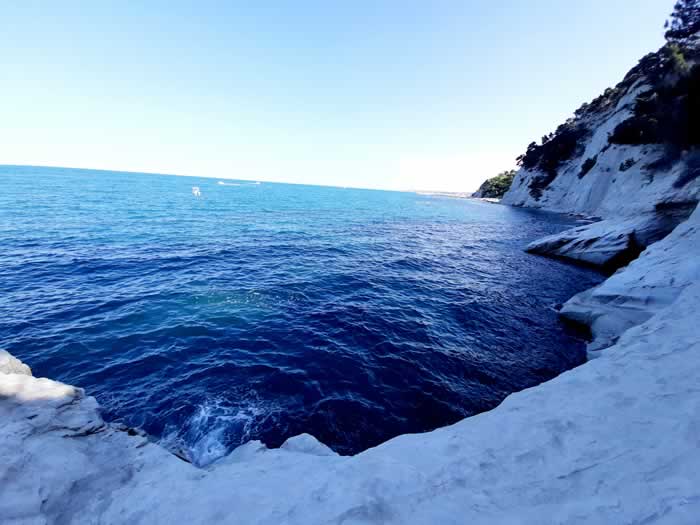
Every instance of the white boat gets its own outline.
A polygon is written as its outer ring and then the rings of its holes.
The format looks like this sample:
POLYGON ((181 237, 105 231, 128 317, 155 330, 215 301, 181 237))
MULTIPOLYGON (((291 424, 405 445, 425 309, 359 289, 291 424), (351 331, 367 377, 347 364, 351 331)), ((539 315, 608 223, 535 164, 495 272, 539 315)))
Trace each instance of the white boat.
POLYGON ((201 192, 199 187, 198 186, 194 186, 193 188, 192 186, 192 194, 196 197, 201 197, 201 192))

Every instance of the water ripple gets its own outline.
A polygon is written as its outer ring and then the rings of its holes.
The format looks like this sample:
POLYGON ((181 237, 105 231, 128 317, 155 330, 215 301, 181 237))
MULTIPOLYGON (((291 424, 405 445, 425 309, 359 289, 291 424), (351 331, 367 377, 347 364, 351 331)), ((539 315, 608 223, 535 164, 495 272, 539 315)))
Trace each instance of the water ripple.
POLYGON ((82 386, 99 399, 108 418, 144 428, 177 453, 203 466, 248 440, 257 439, 277 447, 288 437, 308 431, 341 453, 354 453, 402 433, 430 430, 495 406, 509 393, 538 383, 584 361, 583 344, 560 325, 552 306, 601 280, 596 273, 523 253, 526 242, 572 225, 567 218, 480 203, 399 193, 272 184, 225 186, 215 180, 76 170, 0 167, 5 189, 0 199, 0 345, 29 363, 36 373, 82 386), (203 198, 193 199, 191 185, 199 185, 203 198))

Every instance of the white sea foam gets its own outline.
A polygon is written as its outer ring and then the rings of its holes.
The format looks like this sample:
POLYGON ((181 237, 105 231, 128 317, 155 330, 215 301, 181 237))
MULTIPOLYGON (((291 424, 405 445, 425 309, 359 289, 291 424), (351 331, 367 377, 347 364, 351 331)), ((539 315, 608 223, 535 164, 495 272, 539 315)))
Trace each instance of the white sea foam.
POLYGON ((200 467, 208 465, 232 451, 231 443, 235 446, 241 445, 249 441, 258 424, 275 411, 263 402, 255 398, 234 404, 222 397, 207 398, 181 426, 168 425, 160 442, 163 446, 200 467))

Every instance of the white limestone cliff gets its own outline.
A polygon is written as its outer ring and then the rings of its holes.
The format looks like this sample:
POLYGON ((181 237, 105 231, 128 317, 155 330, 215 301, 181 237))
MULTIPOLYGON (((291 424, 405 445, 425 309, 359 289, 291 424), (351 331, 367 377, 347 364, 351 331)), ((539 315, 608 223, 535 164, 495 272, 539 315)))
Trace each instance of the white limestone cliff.
MULTIPOLYGON (((518 171, 510 188, 501 201, 505 204, 596 217, 604 220, 535 241, 527 247, 528 252, 581 262, 611 272, 629 263, 644 249, 663 238, 690 215, 700 199, 700 156, 690 135, 695 124, 679 117, 665 123, 664 134, 647 135, 641 122, 654 123, 660 114, 680 115, 692 111, 690 105, 679 105, 681 100, 690 100, 697 72, 679 73, 666 49, 645 56, 625 77, 622 82, 579 110, 551 136, 543 138, 542 146, 532 145, 521 159, 525 167, 518 171), (633 131, 611 138, 622 123, 633 131), (620 142, 646 142, 650 144, 620 144, 620 142), (671 129, 685 130, 679 135, 672 133, 671 129)), ((603 291, 620 279, 613 279, 594 292, 581 294, 562 312, 588 324, 593 321, 581 311, 575 314, 573 305, 596 299, 601 304, 603 291)), ((689 65, 697 64, 700 50, 692 47, 685 50, 689 65)), ((598 314, 591 314, 600 319, 593 331, 601 332, 602 320, 598 314)))
POLYGON ((653 213, 659 207, 671 207, 675 204, 694 203, 700 199, 700 177, 679 187, 677 183, 687 166, 683 156, 669 166, 648 167, 664 156, 664 146, 655 144, 643 145, 618 145, 609 143, 609 136, 618 124, 630 117, 636 97, 650 88, 640 80, 626 91, 613 108, 580 117, 577 121, 589 128, 592 134, 587 140, 581 153, 563 163, 557 171, 557 175, 545 188, 539 197, 530 187, 534 179, 546 175, 540 171, 521 168, 517 173, 510 188, 501 200, 503 204, 606 218, 633 217, 641 213, 653 213), (596 159, 595 165, 584 176, 580 176, 583 163, 592 158, 596 159))

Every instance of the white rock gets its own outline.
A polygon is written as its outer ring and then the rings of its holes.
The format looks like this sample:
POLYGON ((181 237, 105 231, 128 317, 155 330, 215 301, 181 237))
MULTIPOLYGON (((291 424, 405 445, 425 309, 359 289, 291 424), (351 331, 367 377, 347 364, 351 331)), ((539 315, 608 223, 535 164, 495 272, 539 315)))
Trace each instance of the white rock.
POLYGON ((0 349, 0 373, 13 374, 11 373, 18 374, 31 375, 31 368, 17 359, 6 351, 0 349))
POLYGON ((657 212, 641 214, 635 217, 616 219, 609 219, 574 228, 536 240, 527 246, 526 251, 533 253, 571 260, 599 267, 605 270, 614 270, 625 265, 637 257, 644 248, 666 236, 683 220, 687 218, 686 206, 681 208, 678 213, 657 212))
POLYGON ((544 209, 557 212, 581 214, 606 218, 632 217, 639 213, 652 212, 660 203, 675 202, 697 202, 700 198, 700 178, 691 181, 680 188, 673 186, 685 169, 685 163, 683 159, 665 169, 647 169, 648 165, 664 155, 664 147, 659 145, 648 145, 638 146, 608 144, 608 136, 619 123, 631 116, 635 98, 650 87, 640 83, 630 87, 614 109, 581 120, 593 133, 581 155, 563 163, 557 171, 557 175, 537 199, 531 194, 529 186, 535 178, 545 176, 541 171, 521 169, 517 172, 511 187, 502 199, 503 204, 544 209), (585 176, 579 177, 582 165, 587 159, 596 157, 596 164, 585 176), (634 163, 623 171, 620 166, 627 160, 634 163))
POLYGON ((289 451, 320 456, 332 456, 338 454, 309 434, 305 433, 290 438, 285 441, 281 447, 283 449, 289 451))
POLYGON ((591 349, 599 349, 609 345, 626 330, 645 321, 658 312, 672 304, 684 289, 700 281, 700 208, 697 208, 687 221, 677 227, 670 235, 649 247, 625 269, 616 273, 600 285, 576 295, 563 305, 560 314, 566 318, 589 326, 596 340, 591 349))

